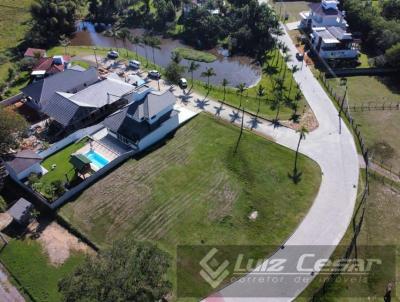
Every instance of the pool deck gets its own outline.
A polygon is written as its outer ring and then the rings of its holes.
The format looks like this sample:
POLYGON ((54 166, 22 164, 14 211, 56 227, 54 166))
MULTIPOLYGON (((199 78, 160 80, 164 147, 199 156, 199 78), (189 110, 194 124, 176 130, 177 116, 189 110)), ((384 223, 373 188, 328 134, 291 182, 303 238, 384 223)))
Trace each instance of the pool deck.
MULTIPOLYGON (((97 141, 89 141, 86 145, 77 151, 76 154, 82 154, 84 155, 89 152, 92 151, 96 152, 110 162, 115 159, 119 156, 119 154, 97 141)), ((91 162, 91 167, 94 171, 98 171, 99 167, 91 162)))

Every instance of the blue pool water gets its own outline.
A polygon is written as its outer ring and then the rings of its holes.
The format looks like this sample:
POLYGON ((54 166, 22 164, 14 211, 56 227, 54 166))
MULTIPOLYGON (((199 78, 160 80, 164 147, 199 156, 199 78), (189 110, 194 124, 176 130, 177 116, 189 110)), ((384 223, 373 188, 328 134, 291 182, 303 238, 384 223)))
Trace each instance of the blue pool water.
POLYGON ((89 159, 90 159, 93 164, 94 164, 100 169, 109 163, 109 161, 99 154, 92 150, 88 152, 84 155, 89 159))

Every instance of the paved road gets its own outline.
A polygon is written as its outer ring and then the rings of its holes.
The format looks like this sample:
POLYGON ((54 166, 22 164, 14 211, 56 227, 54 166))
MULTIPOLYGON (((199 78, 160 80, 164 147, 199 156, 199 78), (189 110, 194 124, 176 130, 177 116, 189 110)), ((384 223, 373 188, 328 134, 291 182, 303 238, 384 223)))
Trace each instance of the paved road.
MULTIPOLYGON (((328 259, 344 235, 350 222, 355 204, 357 192, 359 172, 359 161, 353 137, 346 125, 342 122, 342 131, 339 135, 339 128, 338 113, 330 99, 312 73, 305 65, 300 71, 295 74, 295 79, 299 84, 303 93, 319 122, 319 127, 308 135, 301 145, 300 152, 310 157, 318 163, 322 171, 322 182, 316 198, 309 212, 291 236, 284 244, 285 248, 279 250, 266 261, 281 259, 288 259, 287 273, 293 272, 294 260, 298 259, 300 253, 312 252, 318 257, 328 259), (306 246, 301 249, 292 248, 299 245, 306 246)), ((245 278, 235 282, 218 292, 216 296, 225 301, 291 301, 303 291, 315 276, 319 269, 314 274, 308 273, 302 282, 296 282, 288 275, 278 283, 266 282, 245 282, 258 275, 253 272, 249 274, 245 278)), ((274 128, 270 123, 264 122, 258 125, 254 130, 273 139, 277 143, 295 150, 298 140, 298 134, 292 130, 284 127, 274 128)), ((219 111, 220 117, 240 125, 240 117, 232 121, 236 111, 226 106, 219 110, 220 104, 209 100, 205 100, 200 96, 193 94, 192 98, 188 100, 187 106, 207 111, 215 114, 219 111)), ((286 33, 279 39, 289 47, 289 53, 295 59, 296 49, 289 35, 286 33)), ((250 116, 245 115, 245 126, 250 127, 253 123, 250 116)), ((299 62, 290 62, 291 65, 295 64, 300 66, 299 62)), ((207 299, 215 301, 215 297, 207 299)))

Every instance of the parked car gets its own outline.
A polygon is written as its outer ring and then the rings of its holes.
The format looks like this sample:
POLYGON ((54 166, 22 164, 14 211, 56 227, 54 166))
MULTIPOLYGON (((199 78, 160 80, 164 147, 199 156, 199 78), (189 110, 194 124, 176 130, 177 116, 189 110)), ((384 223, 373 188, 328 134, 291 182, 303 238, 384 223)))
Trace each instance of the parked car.
POLYGON ((119 53, 117 51, 111 50, 113 51, 109 51, 107 54, 108 58, 115 59, 119 57, 119 53))
POLYGON ((187 82, 188 81, 184 78, 180 78, 179 82, 178 83, 180 88, 182 89, 186 89, 188 85, 187 82))
POLYGON ((148 74, 148 77, 156 79, 160 79, 161 78, 161 74, 156 70, 150 70, 148 74))
POLYGON ((135 60, 130 60, 129 63, 129 67, 136 69, 139 69, 141 64, 139 61, 135 60))
POLYGON ((303 61, 304 57, 304 54, 302 53, 298 53, 300 52, 296 53, 296 57, 298 61, 303 61))

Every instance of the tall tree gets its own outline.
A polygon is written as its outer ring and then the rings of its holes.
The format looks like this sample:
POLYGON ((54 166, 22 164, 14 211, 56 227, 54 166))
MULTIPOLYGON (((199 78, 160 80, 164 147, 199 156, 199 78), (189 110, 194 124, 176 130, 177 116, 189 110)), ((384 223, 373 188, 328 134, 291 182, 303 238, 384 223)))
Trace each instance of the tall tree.
POLYGON ((239 108, 242 106, 242 100, 243 94, 246 89, 246 87, 245 83, 240 83, 236 86, 237 90, 237 95, 239 95, 239 101, 240 99, 239 108))
POLYGON ((160 301, 171 291, 172 285, 167 279, 167 272, 170 266, 171 257, 150 243, 136 242, 130 239, 124 239, 113 243, 111 249, 102 251, 98 255, 90 257, 71 274, 59 282, 59 288, 63 296, 64 302, 105 301, 160 301))
POLYGON ((223 86, 223 103, 225 103, 226 99, 226 87, 229 83, 229 82, 225 77, 222 81, 221 85, 223 86))
POLYGON ((149 44, 150 36, 146 35, 144 35, 141 40, 142 43, 145 51, 146 64, 146 68, 148 65, 148 58, 147 47, 149 44))
POLYGON ((297 167, 298 159, 298 155, 301 141, 305 139, 306 138, 306 134, 308 134, 308 129, 304 126, 303 126, 297 131, 299 134, 299 138, 297 146, 295 155, 294 168, 294 175, 296 175, 298 171, 297 167))
POLYGON ((274 79, 274 85, 273 98, 271 102, 271 108, 272 110, 276 110, 276 115, 274 120, 274 124, 277 125, 279 124, 279 116, 281 107, 284 101, 285 101, 284 96, 284 82, 282 78, 278 77, 274 79))
POLYGON ((128 38, 129 42, 133 44, 135 46, 136 60, 139 60, 138 53, 138 46, 139 46, 141 42, 140 37, 131 35, 128 38))
POLYGON ((216 74, 213 68, 211 67, 212 68, 207 68, 206 71, 201 73, 202 78, 203 77, 206 77, 207 79, 207 84, 208 92, 209 92, 211 88, 210 85, 210 79, 211 77, 216 75, 216 74))
POLYGON ((262 98, 265 94, 265 89, 261 84, 258 86, 257 93, 258 103, 258 107, 256 116, 258 116, 258 115, 260 111, 261 100, 262 98))
POLYGON ((127 41, 130 41, 132 39, 132 35, 129 29, 127 28, 121 28, 118 32, 118 36, 122 41, 124 47, 126 51, 126 55, 128 59, 128 54, 127 41))
POLYGON ((200 64, 195 62, 196 61, 190 61, 190 64, 188 68, 188 72, 192 73, 191 74, 191 86, 189 92, 192 90, 194 81, 194 73, 200 66, 200 64))
POLYGON ((64 34, 60 36, 60 41, 59 39, 60 46, 61 44, 64 48, 64 54, 67 54, 67 49, 71 42, 71 40, 64 34))
POLYGON ((152 50, 152 54, 153 60, 154 65, 156 65, 155 56, 155 49, 160 49, 161 42, 159 38, 154 36, 150 36, 148 41, 148 45, 150 46, 152 50))

